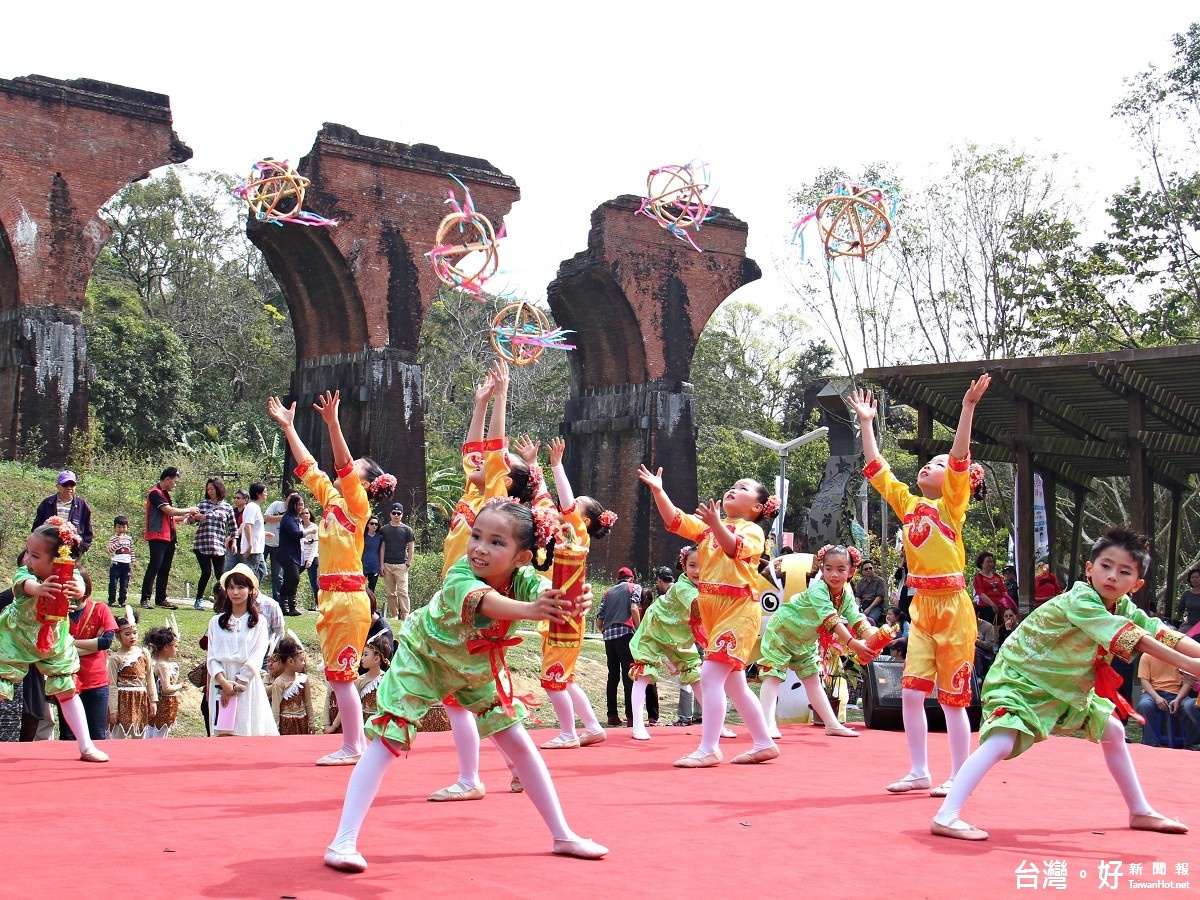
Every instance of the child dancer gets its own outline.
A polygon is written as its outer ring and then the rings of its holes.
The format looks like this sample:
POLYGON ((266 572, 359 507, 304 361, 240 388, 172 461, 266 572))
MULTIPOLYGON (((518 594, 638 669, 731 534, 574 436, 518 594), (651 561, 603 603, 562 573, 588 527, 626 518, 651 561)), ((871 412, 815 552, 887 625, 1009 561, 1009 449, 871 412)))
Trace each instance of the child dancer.
POLYGON ((142 738, 156 712, 157 692, 153 674, 153 662, 147 650, 138 644, 138 631, 132 608, 126 605, 126 616, 117 618, 119 648, 109 654, 108 665, 110 686, 108 719, 112 738, 142 738))
MULTIPOLYGON (((474 407, 463 449, 465 492, 457 505, 443 547, 443 580, 453 564, 463 558, 477 514, 490 499, 505 497, 524 503, 544 502, 545 493, 536 464, 537 445, 525 437, 517 441, 518 457, 508 454, 505 423, 509 370, 503 359, 494 359, 482 384, 476 390, 474 407), (492 406, 491 417, 486 417, 489 402, 492 406), (487 436, 484 440, 485 417, 487 421, 487 436)), ((457 705, 453 697, 445 697, 444 704, 451 726, 459 767, 459 778, 448 787, 437 790, 426 799, 435 802, 479 800, 486 796, 486 789, 478 774, 480 739, 474 716, 457 705)), ((511 774, 510 791, 521 792, 521 786, 510 760, 504 757, 511 774)))
POLYGON ((145 642, 151 649, 155 687, 158 695, 157 706, 144 735, 149 738, 167 738, 177 718, 179 703, 179 695, 184 686, 176 659, 178 647, 178 633, 171 627, 162 626, 150 629, 145 642))
POLYGON ((754 747, 731 760, 738 765, 760 763, 778 757, 779 750, 770 737, 761 706, 746 682, 745 670, 758 637, 762 611, 754 587, 757 582, 757 566, 765 545, 765 535, 759 522, 774 515, 780 502, 753 479, 740 479, 725 494, 719 507, 712 499, 698 507, 695 515, 688 515, 677 509, 663 489, 661 467, 655 473, 640 465, 638 476, 650 489, 668 531, 697 542, 700 568, 696 604, 709 647, 701 667, 702 741, 697 750, 675 762, 675 767, 694 768, 717 766, 723 760, 719 748, 727 697, 731 698, 754 740, 754 747))
POLYGON ((272 710, 280 735, 306 735, 310 733, 313 714, 310 685, 305 671, 306 659, 303 647, 295 637, 289 634, 279 641, 275 654, 279 659, 283 668, 281 674, 273 680, 270 691, 272 710))
POLYGON ((632 739, 647 741, 652 737, 643 721, 647 685, 657 681, 659 657, 666 657, 672 670, 677 672, 681 689, 697 682, 700 677, 700 661, 689 622, 691 606, 698 593, 696 585, 700 570, 698 549, 690 544, 682 549, 679 559, 680 576, 669 589, 648 608, 631 641, 630 650, 633 661, 629 675, 634 679, 631 700, 632 739))
MULTIPOLYGON (((568 600, 531 567, 535 548, 547 547, 558 526, 549 512, 499 500, 479 513, 472 529, 465 558, 452 567, 440 592, 423 608, 404 621, 391 667, 378 688, 378 713, 366 726, 372 741, 350 778, 338 832, 323 858, 327 866, 347 871, 364 871, 368 865, 356 848, 360 828, 393 758, 410 749, 418 720, 449 692, 463 707, 478 715, 481 734, 493 735, 511 759, 529 796, 553 835, 553 853, 590 859, 606 856, 607 848, 573 833, 568 827, 547 769, 521 722, 527 712, 519 699, 514 698, 504 655, 515 620, 563 619, 585 613, 592 601, 589 588, 577 601, 568 600)), ((552 546, 543 566, 550 566, 552 546)))
POLYGON ((364 748, 361 711, 355 685, 360 654, 370 625, 370 606, 365 592, 366 579, 362 572, 363 535, 370 512, 369 502, 389 496, 397 482, 369 458, 352 459, 339 423, 340 392, 326 392, 312 405, 326 424, 338 481, 336 486, 318 467, 294 427, 296 403, 285 408, 277 397, 268 398, 268 412, 280 425, 297 466, 295 471, 324 511, 318 532, 320 602, 316 628, 327 678, 342 714, 343 743, 339 749, 317 760, 320 766, 354 765, 364 748))
POLYGON ((927 761, 927 724, 923 699, 935 689, 945 716, 951 756, 950 779, 929 794, 944 797, 970 751, 970 727, 966 708, 971 702, 971 680, 977 631, 973 602, 964 585, 965 551, 961 533, 973 490, 982 488, 982 468, 970 464, 970 441, 974 411, 991 381, 987 373, 971 383, 965 394, 950 454, 933 457, 918 473, 919 497, 895 477, 877 447, 872 427, 877 405, 870 391, 854 390, 849 403, 859 418, 865 464, 863 472, 903 522, 902 533, 908 570, 907 584, 916 591, 909 609, 911 623, 902 687, 902 714, 910 757, 910 770, 903 778, 888 785, 887 790, 894 793, 929 790, 932 784, 927 761))
MULTIPOLYGON (((568 749, 597 744, 606 740, 606 735, 585 692, 575 681, 575 670, 581 648, 581 642, 573 647, 552 646, 548 629, 543 633, 541 686, 546 690, 559 721, 560 733, 541 745, 541 749, 568 749), (584 727, 584 734, 576 735, 575 720, 578 715, 584 727)), ((606 537, 618 517, 590 496, 575 497, 562 463, 565 441, 557 436, 549 443, 549 455, 556 486, 563 525, 571 529, 576 547, 588 550, 592 539, 606 537)))
POLYGON ((1003 645, 985 680, 980 746, 965 763, 930 827, 933 835, 968 840, 985 840, 988 834, 958 819, 962 807, 989 770, 1002 759, 1015 757, 1052 734, 1084 731, 1089 740, 1100 743, 1108 767, 1128 808, 1130 829, 1186 834, 1187 826, 1155 811, 1144 796, 1125 742, 1124 727, 1113 712, 1136 715, 1118 692, 1121 679, 1108 662, 1115 656, 1127 661, 1139 651, 1191 672, 1199 671, 1200 645, 1137 608, 1127 596, 1141 587, 1149 562, 1149 539, 1123 526, 1112 527, 1095 543, 1084 571, 1087 579, 1035 610, 1003 645))
POLYGON ((378 708, 378 689, 389 666, 393 650, 392 640, 386 635, 380 634, 369 640, 363 651, 362 667, 367 671, 358 679, 357 686, 363 711, 364 720, 368 720, 376 715, 378 708))
POLYGON ((827 736, 857 737, 858 733, 840 723, 824 691, 819 673, 820 657, 824 647, 821 633, 835 635, 847 648, 866 659, 876 655, 860 637, 875 632, 860 610, 848 583, 862 558, 857 548, 826 545, 815 556, 822 575, 802 593, 795 595, 772 615, 762 639, 759 671, 762 678, 760 699, 771 736, 780 738, 775 718, 779 690, 789 668, 795 671, 804 686, 810 704, 824 724, 827 736))
POLYGON ((28 536, 18 569, 12 578, 14 601, 0 612, 0 700, 12 700, 13 685, 22 681, 30 665, 35 665, 45 677, 45 693, 57 699, 61 711, 77 741, 81 760, 87 762, 108 762, 109 756, 96 748, 89 734, 85 712, 74 685, 74 675, 79 669, 79 656, 69 632, 67 613, 59 615, 52 609, 58 597, 73 599, 83 594, 77 578, 63 584, 53 573, 54 558, 65 544, 74 555, 80 543, 79 535, 71 525, 55 515, 28 536))

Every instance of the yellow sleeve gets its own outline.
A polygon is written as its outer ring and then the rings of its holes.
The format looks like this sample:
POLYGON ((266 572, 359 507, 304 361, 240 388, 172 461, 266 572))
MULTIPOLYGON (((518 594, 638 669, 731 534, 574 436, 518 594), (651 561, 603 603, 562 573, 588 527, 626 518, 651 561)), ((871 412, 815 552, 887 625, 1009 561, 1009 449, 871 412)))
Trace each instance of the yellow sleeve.
POLYGON ((708 532, 708 526, 705 522, 694 515, 685 513, 677 508, 675 518, 666 526, 668 531, 694 542, 698 540, 708 532))
POLYGON ((969 469, 971 464, 971 458, 969 453, 965 460, 959 461, 950 456, 943 485, 942 502, 949 517, 956 530, 960 530, 965 522, 971 494, 969 469))
POLYGON ((918 500, 907 485, 894 476, 887 461, 880 457, 864 467, 863 472, 873 487, 881 494, 892 509, 901 519, 909 513, 918 500))
POLYGON ((485 482, 484 499, 489 499, 508 496, 508 486, 509 468, 506 450, 491 450, 484 454, 483 465, 485 482))
POLYGON ((738 539, 737 558, 757 563, 765 550, 766 540, 763 530, 757 523, 743 520, 735 526, 734 532, 738 539))
POLYGON ((317 465, 314 459, 310 456, 299 463, 294 471, 322 509, 331 503, 342 500, 341 495, 326 474, 317 465))

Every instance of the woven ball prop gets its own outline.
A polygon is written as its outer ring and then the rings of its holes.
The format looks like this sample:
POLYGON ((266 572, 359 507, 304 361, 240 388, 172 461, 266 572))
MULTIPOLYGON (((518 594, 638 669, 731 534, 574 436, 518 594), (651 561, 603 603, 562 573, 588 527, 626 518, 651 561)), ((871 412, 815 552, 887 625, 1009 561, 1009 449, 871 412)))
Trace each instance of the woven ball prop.
POLYGON ((889 237, 892 229, 889 213, 885 207, 886 197, 884 188, 859 185, 840 185, 835 193, 821 201, 816 207, 815 216, 819 234, 828 258, 853 257, 863 260, 889 237))
POLYGON ((698 232, 704 223, 712 218, 711 203, 705 196, 710 187, 706 167, 689 165, 667 165, 651 170, 647 178, 646 194, 636 214, 644 215, 681 240, 700 250, 689 233, 689 229, 698 232))
POLYGON ((574 345, 565 343, 564 338, 569 332, 559 328, 552 328, 549 319, 540 309, 523 301, 511 304, 501 309, 492 322, 490 340, 496 353, 512 365, 523 366, 531 364, 547 349, 572 350, 574 345))
POLYGON ((297 173, 288 162, 266 158, 255 163, 250 174, 245 181, 235 189, 235 194, 247 203, 258 220, 281 225, 288 223, 310 226, 333 226, 337 224, 336 220, 327 219, 303 209, 305 192, 311 181, 297 173))
POLYGON ((483 284, 499 270, 498 237, 489 219, 475 210, 470 193, 462 182, 458 182, 465 192, 465 202, 460 206, 452 190, 447 201, 452 210, 440 222, 434 238, 434 246, 426 255, 433 267, 436 277, 446 286, 463 291, 483 301, 483 284))

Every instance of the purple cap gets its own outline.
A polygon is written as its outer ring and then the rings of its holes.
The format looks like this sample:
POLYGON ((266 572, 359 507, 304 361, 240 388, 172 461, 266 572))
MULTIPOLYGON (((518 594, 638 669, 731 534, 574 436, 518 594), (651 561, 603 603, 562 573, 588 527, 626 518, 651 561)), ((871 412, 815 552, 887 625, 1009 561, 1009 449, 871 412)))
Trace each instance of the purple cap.
POLYGON ((75 473, 69 470, 65 470, 60 472, 57 478, 57 484, 62 485, 68 483, 78 483, 75 473))

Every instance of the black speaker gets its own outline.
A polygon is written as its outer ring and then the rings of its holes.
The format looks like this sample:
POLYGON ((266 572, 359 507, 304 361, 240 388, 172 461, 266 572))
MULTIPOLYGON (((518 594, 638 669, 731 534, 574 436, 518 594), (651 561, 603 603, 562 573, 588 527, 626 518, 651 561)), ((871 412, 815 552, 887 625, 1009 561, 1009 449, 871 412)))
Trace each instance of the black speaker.
MULTIPOLYGON (((878 658, 867 665, 863 685, 863 700, 864 722, 868 728, 884 730, 903 730, 901 682, 904 668, 904 661, 882 658, 878 658)), ((946 731, 945 716, 937 701, 936 692, 925 700, 925 712, 930 731, 946 731)), ((972 731, 978 730, 981 717, 980 690, 981 684, 977 675, 973 673, 971 682, 972 698, 968 711, 972 731)))

